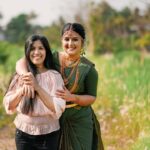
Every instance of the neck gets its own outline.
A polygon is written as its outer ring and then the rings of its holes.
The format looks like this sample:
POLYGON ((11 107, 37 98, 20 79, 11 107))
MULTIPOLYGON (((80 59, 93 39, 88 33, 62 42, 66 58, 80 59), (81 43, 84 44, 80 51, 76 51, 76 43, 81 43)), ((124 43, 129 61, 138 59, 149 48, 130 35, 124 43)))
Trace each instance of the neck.
POLYGON ((65 54, 65 59, 68 61, 75 61, 79 59, 80 57, 80 55, 78 55, 72 56, 67 54, 66 56, 65 54))
POLYGON ((43 73, 44 72, 48 70, 44 67, 37 67, 37 69, 39 73, 43 73))

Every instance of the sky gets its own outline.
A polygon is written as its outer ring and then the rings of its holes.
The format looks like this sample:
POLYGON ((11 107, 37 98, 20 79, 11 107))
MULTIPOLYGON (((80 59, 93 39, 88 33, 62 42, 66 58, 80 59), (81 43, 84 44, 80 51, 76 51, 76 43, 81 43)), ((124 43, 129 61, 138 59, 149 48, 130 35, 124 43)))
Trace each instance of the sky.
MULTIPOLYGON (((28 14, 32 12, 35 12, 38 16, 36 20, 35 21, 36 24, 43 25, 48 25, 55 21, 60 17, 58 16, 62 16, 68 20, 66 21, 68 21, 72 22, 75 11, 81 11, 80 8, 82 8, 82 4, 83 6, 87 0, 0 0, 0 13, 1 13, 3 17, 0 21, 0 25, 3 26, 4 26, 13 18, 11 17, 15 17, 19 14, 24 13, 28 14)), ((126 6, 130 7, 134 8, 133 7, 137 6, 141 9, 143 10, 147 4, 150 5, 150 0, 103 0, 103 1, 107 1, 111 6, 119 10, 126 6)), ((96 3, 98 3, 102 1, 102 0, 92 0, 96 3)), ((83 13, 85 11, 83 10, 82 10, 83 13)))

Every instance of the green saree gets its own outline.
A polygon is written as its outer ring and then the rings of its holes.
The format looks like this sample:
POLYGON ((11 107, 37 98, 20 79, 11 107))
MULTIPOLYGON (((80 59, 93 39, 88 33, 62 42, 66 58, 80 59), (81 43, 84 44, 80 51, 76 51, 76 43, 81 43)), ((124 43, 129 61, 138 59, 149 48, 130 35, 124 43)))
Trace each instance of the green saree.
MULTIPOLYGON (((102 142, 100 130, 100 126, 98 121, 91 106, 76 106, 71 108, 67 108, 60 119, 61 132, 59 150, 104 150, 103 144, 102 142)), ((93 63, 92 63, 84 57, 82 57, 78 66, 79 76, 79 78, 77 86, 74 92, 73 91, 74 94, 83 95, 89 95, 96 96, 97 85, 98 79, 98 75, 93 63)), ((61 67, 59 62, 58 53, 56 52, 54 53, 53 53, 55 65, 57 70, 60 72, 60 67, 61 67)), ((68 85, 66 86, 69 90, 72 87, 75 80, 76 70, 70 79, 68 85)), ((67 67, 69 68, 65 68, 65 74, 67 77, 70 73, 72 68, 67 67)))

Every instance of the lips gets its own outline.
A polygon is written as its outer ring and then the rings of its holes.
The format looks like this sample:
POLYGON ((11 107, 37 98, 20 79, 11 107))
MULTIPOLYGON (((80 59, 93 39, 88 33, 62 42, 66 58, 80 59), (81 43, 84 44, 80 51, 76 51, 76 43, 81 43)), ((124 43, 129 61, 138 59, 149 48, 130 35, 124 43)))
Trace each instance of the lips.
POLYGON ((68 51, 74 51, 76 49, 74 48, 68 48, 68 51))
POLYGON ((33 56, 34 59, 41 59, 43 57, 39 56, 33 56))

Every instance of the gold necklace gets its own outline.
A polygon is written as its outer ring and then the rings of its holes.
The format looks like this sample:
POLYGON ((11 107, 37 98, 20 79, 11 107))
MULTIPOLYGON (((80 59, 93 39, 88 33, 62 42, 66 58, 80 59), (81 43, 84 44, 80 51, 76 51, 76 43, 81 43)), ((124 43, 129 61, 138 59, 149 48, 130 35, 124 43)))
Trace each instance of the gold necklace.
MULTIPOLYGON (((68 77, 66 77, 65 72, 65 68, 68 67, 67 65, 66 67, 65 58, 62 58, 61 69, 60 67, 61 71, 60 69, 63 78, 64 80, 64 84, 67 85, 68 85, 69 81, 71 78, 74 72, 76 71, 74 83, 70 89, 69 89, 71 93, 76 89, 78 83, 79 77, 79 72, 78 67, 80 60, 80 56, 71 66, 72 68, 70 73, 68 77)), ((69 66, 70 67, 70 64, 69 66)))

